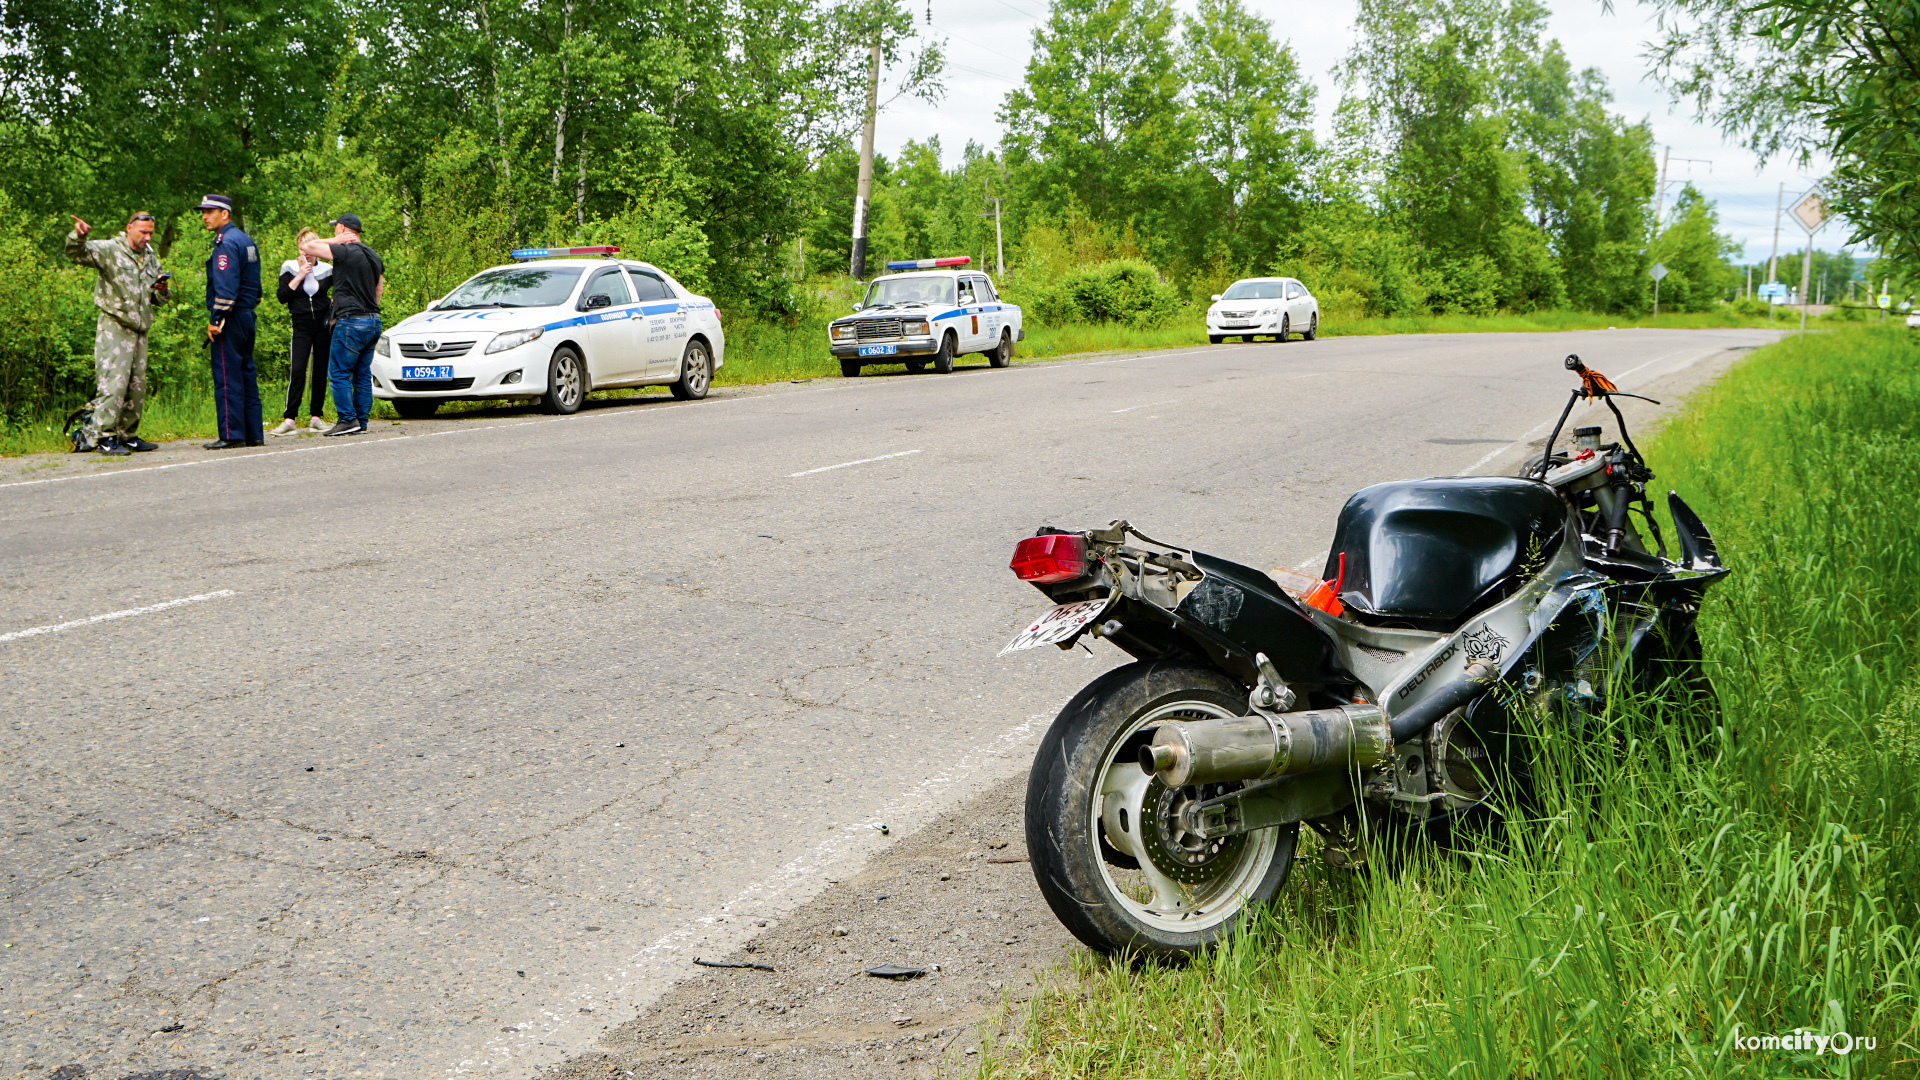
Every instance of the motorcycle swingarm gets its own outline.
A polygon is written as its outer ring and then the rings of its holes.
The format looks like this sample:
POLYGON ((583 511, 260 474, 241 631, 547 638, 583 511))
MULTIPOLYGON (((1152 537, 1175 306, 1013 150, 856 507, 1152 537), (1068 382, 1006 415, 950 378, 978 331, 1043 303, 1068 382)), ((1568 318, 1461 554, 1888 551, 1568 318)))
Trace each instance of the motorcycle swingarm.
POLYGON ((1201 802, 1192 808, 1194 829, 1209 840, 1331 815, 1354 803, 1354 776, 1345 772, 1329 772, 1277 778, 1201 802))

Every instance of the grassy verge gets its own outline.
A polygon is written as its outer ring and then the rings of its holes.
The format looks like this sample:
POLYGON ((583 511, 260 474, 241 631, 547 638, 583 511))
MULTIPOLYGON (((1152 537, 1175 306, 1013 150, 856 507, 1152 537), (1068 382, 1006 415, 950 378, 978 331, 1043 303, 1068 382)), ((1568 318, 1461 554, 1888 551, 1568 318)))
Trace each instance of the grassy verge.
POLYGON ((983 1066, 983 1077, 1315 1077, 1550 1078, 1920 1076, 1915 1017, 1920 879, 1920 625, 1919 457, 1920 349, 1902 331, 1859 329, 1789 340, 1758 352, 1674 420, 1648 450, 1662 486, 1680 489, 1715 531, 1735 573, 1712 592, 1700 624, 1724 719, 1702 754, 1675 751, 1683 730, 1628 709, 1608 719, 1608 737, 1559 744, 1544 783, 1543 816, 1464 856, 1429 859, 1401 873, 1352 874, 1304 861, 1269 918, 1228 947, 1185 969, 1132 968, 1081 953, 1042 990, 1020 1041, 1003 1047, 983 1066), (1799 1029, 1877 1039, 1874 1050, 1744 1049, 1735 1041, 1799 1029))
MULTIPOLYGON (((720 386, 750 385, 839 376, 839 363, 826 352, 824 319, 812 317, 789 323, 741 320, 729 324, 726 362, 713 381, 720 386)), ((1463 316, 1360 320, 1323 326, 1325 336, 1357 336, 1390 334, 1554 331, 1616 327, 1700 328, 1722 326, 1765 326, 1766 320, 1727 312, 1633 320, 1571 312, 1552 312, 1529 315, 1463 316)), ((1031 327, 1017 354, 1025 362, 1092 353, 1145 351, 1207 344, 1206 334, 1198 327, 1138 329, 1119 324, 1074 324, 1031 327)), ((216 429, 210 390, 196 386, 150 397, 141 431, 146 438, 213 438, 216 429)), ((0 456, 54 452, 67 448, 59 433, 67 409, 51 410, 30 423, 0 429, 0 456)), ((261 384, 268 426, 275 423, 285 386, 261 384)), ((449 403, 443 414, 499 409, 496 402, 449 403)), ((376 418, 394 419, 390 406, 376 404, 376 418)))

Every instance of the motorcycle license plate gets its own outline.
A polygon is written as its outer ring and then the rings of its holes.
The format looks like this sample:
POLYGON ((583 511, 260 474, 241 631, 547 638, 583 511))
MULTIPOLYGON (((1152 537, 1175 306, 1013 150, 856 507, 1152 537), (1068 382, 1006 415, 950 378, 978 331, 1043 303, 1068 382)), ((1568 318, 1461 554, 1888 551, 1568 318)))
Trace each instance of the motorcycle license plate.
POLYGON ((865 356, 895 355, 897 351, 897 345, 887 344, 889 345, 876 345, 860 346, 858 355, 865 356))
POLYGON ((1049 644, 1055 644, 1069 639, 1097 618, 1108 607, 1109 599, 1058 605, 1017 635, 997 656, 1049 644))
POLYGON ((413 366, 403 367, 402 379, 446 379, 452 377, 453 369, 452 365, 440 365, 438 366, 413 366))

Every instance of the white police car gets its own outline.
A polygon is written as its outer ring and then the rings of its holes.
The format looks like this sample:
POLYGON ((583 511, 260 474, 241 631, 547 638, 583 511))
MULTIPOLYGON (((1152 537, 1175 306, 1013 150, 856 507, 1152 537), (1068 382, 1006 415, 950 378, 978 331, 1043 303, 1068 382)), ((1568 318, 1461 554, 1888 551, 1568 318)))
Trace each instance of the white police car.
POLYGON ((680 400, 704 398, 714 372, 723 365, 724 341, 718 310, 710 299, 691 293, 668 274, 649 264, 616 260, 617 247, 519 249, 510 254, 520 262, 481 271, 423 311, 391 327, 378 341, 372 368, 375 398, 392 401, 402 417, 425 418, 447 399, 540 397, 549 412, 575 413, 591 391, 666 383, 680 400))
POLYGON ((888 270, 917 271, 876 277, 871 283, 861 303, 854 306, 855 315, 831 322, 828 329, 830 352, 839 359, 843 376, 856 377, 865 365, 903 363, 910 372, 923 372, 929 364, 938 373, 951 373, 955 355, 978 352, 994 367, 1007 367, 1013 357, 1014 343, 1025 338, 1020 307, 1002 301, 987 274, 963 269, 971 262, 968 256, 887 263, 888 270))
POLYGON ((1205 317, 1209 341, 1217 345, 1227 337, 1236 335, 1249 342, 1257 335, 1266 335, 1284 343, 1297 332, 1303 340, 1311 341, 1317 338, 1319 309, 1317 301, 1300 281, 1284 277, 1263 277, 1237 280, 1222 294, 1215 294, 1205 317))

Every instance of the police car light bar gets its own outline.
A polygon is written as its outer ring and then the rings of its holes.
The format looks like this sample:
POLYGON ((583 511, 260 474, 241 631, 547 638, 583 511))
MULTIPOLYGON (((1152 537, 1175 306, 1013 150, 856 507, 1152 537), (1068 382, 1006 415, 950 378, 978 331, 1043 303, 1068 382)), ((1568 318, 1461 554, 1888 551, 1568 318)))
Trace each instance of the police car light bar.
POLYGON ((580 246, 582 247, 517 249, 511 252, 510 257, 519 260, 547 257, 561 257, 591 255, 615 255, 621 250, 616 246, 580 246))
POLYGON ((962 266, 970 264, 970 257, 963 256, 946 258, 888 262, 885 267, 890 270, 902 270, 925 269, 962 266))

